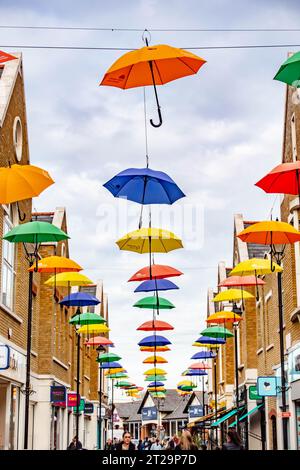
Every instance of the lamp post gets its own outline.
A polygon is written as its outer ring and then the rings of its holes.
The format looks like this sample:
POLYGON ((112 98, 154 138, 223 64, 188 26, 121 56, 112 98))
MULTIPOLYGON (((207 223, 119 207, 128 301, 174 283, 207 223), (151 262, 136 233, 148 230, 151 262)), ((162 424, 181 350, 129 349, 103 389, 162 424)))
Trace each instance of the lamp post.
MULTIPOLYGON (((238 365, 238 342, 237 331, 239 326, 239 322, 235 321, 233 322, 234 336, 234 340, 235 348, 234 346, 235 364, 235 377, 236 399, 236 406, 237 410, 236 419, 236 430, 238 434, 240 432, 239 417, 239 386, 238 365)), ((235 302, 233 304, 232 312, 240 316, 242 314, 242 310, 238 307, 237 306, 235 302)))
MULTIPOLYGON (((214 359, 214 382, 215 400, 215 420, 217 423, 217 415, 218 417, 217 408, 217 365, 218 349, 216 352, 216 356, 214 359)), ((218 447, 218 430, 216 425, 216 447, 218 447)))
MULTIPOLYGON (((99 360, 99 373, 100 377, 99 392, 99 410, 98 429, 98 450, 101 450, 102 442, 102 416, 101 412, 102 404, 102 370, 101 363, 99 360)), ((104 346, 101 345, 96 348, 98 352, 98 360, 100 357, 100 352, 105 352, 106 350, 104 346)))

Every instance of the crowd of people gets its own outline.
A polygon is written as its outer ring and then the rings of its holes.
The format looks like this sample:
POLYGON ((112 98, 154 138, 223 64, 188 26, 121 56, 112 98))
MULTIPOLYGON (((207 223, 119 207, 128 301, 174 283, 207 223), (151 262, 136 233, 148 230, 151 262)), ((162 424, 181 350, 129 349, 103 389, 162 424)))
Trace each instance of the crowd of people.
MULTIPOLYGON (((179 452, 190 451, 207 450, 207 444, 202 444, 198 446, 193 440, 190 432, 186 430, 183 430, 179 438, 176 434, 172 438, 168 438, 161 440, 157 437, 150 438, 146 436, 144 440, 140 440, 136 446, 132 441, 131 432, 125 431, 121 440, 114 438, 114 440, 108 439, 105 446, 104 450, 109 451, 131 451, 135 450, 142 451, 170 451, 179 452)), ((215 450, 243 450, 240 437, 236 431, 230 430, 227 434, 227 441, 220 447, 215 448, 215 450)))

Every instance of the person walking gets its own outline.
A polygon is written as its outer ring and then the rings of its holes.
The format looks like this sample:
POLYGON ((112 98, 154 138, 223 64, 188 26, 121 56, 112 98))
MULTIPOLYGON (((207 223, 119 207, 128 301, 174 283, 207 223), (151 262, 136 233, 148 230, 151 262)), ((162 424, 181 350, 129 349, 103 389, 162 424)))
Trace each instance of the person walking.
POLYGON ((190 451, 198 451, 198 447, 193 443, 192 437, 190 432, 185 430, 185 431, 182 432, 179 443, 175 448, 175 452, 180 453, 187 450, 190 451))
POLYGON ((112 451, 113 449, 113 444, 111 439, 109 438, 106 443, 104 449, 106 451, 112 451))
POLYGON ((162 450, 162 447, 160 443, 159 438, 156 438, 155 442, 152 444, 150 450, 162 450))
POLYGON ((137 450, 139 451, 143 450, 143 441, 140 439, 138 443, 137 450))
POLYGON ((223 444, 222 449, 223 450, 243 450, 243 448, 240 437, 236 431, 234 430, 229 430, 227 434, 227 442, 223 444))
POLYGON ((131 442, 131 437, 132 439, 131 433, 127 431, 125 431, 122 436, 123 440, 119 443, 116 446, 116 451, 135 451, 136 449, 135 445, 131 442))
POLYGON ((78 435, 74 436, 72 440, 67 449, 68 450, 82 450, 82 444, 78 439, 78 435))
POLYGON ((149 436, 146 436, 144 441, 143 443, 142 450, 145 450, 146 451, 150 449, 151 445, 150 441, 148 437, 149 436))

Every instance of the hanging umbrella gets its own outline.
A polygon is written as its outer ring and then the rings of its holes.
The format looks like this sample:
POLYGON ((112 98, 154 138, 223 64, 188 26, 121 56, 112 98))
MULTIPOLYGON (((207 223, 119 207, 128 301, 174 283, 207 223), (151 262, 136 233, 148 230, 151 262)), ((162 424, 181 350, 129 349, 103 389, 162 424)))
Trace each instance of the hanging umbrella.
POLYGON ((153 398, 157 398, 160 399, 160 398, 164 399, 166 395, 166 391, 162 392, 163 391, 159 392, 150 392, 153 398))
POLYGON ((180 381, 177 385, 178 386, 189 386, 193 388, 196 388, 196 385, 190 380, 184 380, 180 381))
POLYGON ((91 312, 81 313, 80 310, 78 314, 77 312, 69 321, 70 324, 77 325, 100 325, 106 323, 106 321, 103 317, 98 314, 92 313, 91 312))
MULTIPOLYGON (((266 274, 271 274, 272 272, 270 268, 270 259, 252 258, 251 259, 241 262, 230 272, 230 276, 232 275, 245 276, 249 275, 262 276, 266 274)), ((275 269, 275 272, 282 272, 283 268, 273 262, 273 265, 275 269)))
POLYGON ((101 354, 96 360, 96 362, 102 363, 105 362, 113 362, 118 361, 122 358, 121 357, 114 353, 103 353, 105 354, 101 354))
POLYGON ((131 251, 142 254, 143 253, 149 253, 150 249, 152 253, 156 253, 161 252, 166 253, 183 247, 182 242, 175 234, 167 230, 155 228, 144 228, 146 227, 130 232, 121 238, 116 242, 121 250, 131 251))
POLYGON ((211 327, 207 328, 200 333, 203 335, 207 335, 211 337, 220 338, 222 339, 231 337, 235 336, 229 330, 224 327, 223 327, 213 326, 215 327, 211 327))
POLYGON ((147 266, 141 269, 134 274, 127 282, 138 281, 138 282, 153 279, 161 279, 171 277, 179 276, 183 274, 182 272, 176 269, 169 266, 165 265, 152 264, 151 268, 151 272, 152 274, 150 277, 150 270, 149 266, 147 266))
MULTIPOLYGON (((111 374, 126 373, 128 372, 122 367, 118 367, 120 368, 115 368, 107 369, 105 373, 105 376, 110 376, 111 374)), ((102 368, 102 365, 101 366, 102 368)))
POLYGON ((169 340, 162 336, 157 335, 154 335, 143 338, 138 344, 140 346, 162 346, 167 345, 172 343, 169 340))
POLYGON ((112 86, 124 89, 153 85, 155 93, 158 114, 159 116, 159 123, 155 124, 151 118, 150 122, 153 127, 159 127, 162 123, 162 119, 160 107, 157 94, 156 85, 161 85, 185 76, 196 74, 200 68, 206 61, 203 59, 187 51, 167 45, 158 45, 148 46, 148 42, 146 38, 146 47, 133 51, 128 52, 119 58, 108 70, 101 81, 100 85, 112 86))
POLYGON ((200 370, 198 369, 202 370, 211 369, 211 365, 210 367, 209 365, 204 363, 205 362, 196 362, 189 366, 189 369, 192 370, 200 370))
MULTIPOLYGON (((204 348, 207 348, 211 350, 211 349, 215 349, 217 352, 218 350, 221 345, 222 344, 210 344, 200 343, 196 341, 196 342, 193 343, 192 346, 204 348)), ((222 343, 225 344, 225 343, 226 342, 222 343)))
POLYGON ((165 375, 161 375, 158 374, 154 375, 150 375, 146 376, 144 380, 147 381, 151 381, 149 382, 156 381, 166 381, 167 379, 165 375))
POLYGON ((274 78, 274 80, 280 81, 297 88, 300 86, 300 51, 290 56, 280 67, 274 78))
POLYGON ((86 276, 80 273, 76 272, 65 272, 67 273, 61 272, 63 273, 60 273, 55 276, 50 277, 45 283, 47 285, 55 285, 63 287, 89 285, 93 284, 93 281, 91 280, 86 276))
POLYGON ((114 197, 124 198, 128 200, 136 202, 140 204, 172 204, 177 200, 185 196, 184 194, 169 175, 163 172, 153 170, 149 168, 129 168, 119 173, 106 183, 103 186, 111 192, 114 197))
POLYGON ((200 369, 196 370, 187 369, 187 370, 182 373, 182 376, 204 376, 209 375, 205 371, 200 369))
POLYGON ((158 331, 173 330, 174 328, 173 326, 166 322, 158 320, 151 320, 144 323, 137 328, 137 330, 146 331, 158 331))
MULTIPOLYGON (((63 272, 77 272, 82 270, 83 268, 78 264, 74 261, 68 258, 60 256, 49 256, 38 260, 37 271, 41 273, 55 273, 57 274, 63 272)), ((33 266, 28 270, 31 271, 36 270, 33 266)))
POLYGON ((27 199, 30 199, 37 196, 48 187, 54 183, 48 172, 38 167, 31 165, 24 165, 14 164, 5 168, 4 167, 0 168, 0 204, 8 204, 27 199))
POLYGON ((260 180, 255 185, 262 189, 267 193, 280 193, 284 194, 297 195, 300 197, 300 161, 293 162, 283 163, 277 166, 270 172, 260 180))
POLYGON ((234 322, 238 322, 242 320, 243 318, 239 315, 231 311, 220 311, 216 313, 209 316, 206 320, 207 323, 219 323, 234 322))
POLYGON ((99 346, 110 347, 114 347, 114 346, 113 342, 109 339, 105 337, 101 336, 96 336, 98 337, 93 337, 85 342, 84 344, 87 346, 99 346))
POLYGON ((147 389, 150 392, 162 392, 166 391, 165 387, 164 386, 160 387, 156 386, 152 387, 148 386, 147 389))
POLYGON ((65 297, 59 302, 60 304, 68 307, 72 307, 76 306, 80 307, 87 306, 94 306, 99 304, 101 302, 96 297, 91 295, 92 294, 81 292, 75 292, 77 293, 72 293, 69 295, 65 297))
POLYGON ((111 370, 116 369, 123 369, 120 363, 116 362, 112 361, 114 362, 104 362, 101 364, 101 368, 103 369, 107 369, 111 370))
POLYGON ((4 63, 8 61, 17 59, 18 58, 10 54, 3 51, 0 51, 0 63, 4 63))
POLYGON ((170 351, 170 348, 168 346, 156 345, 154 346, 141 346, 140 349, 141 352, 165 352, 170 351))
POLYGON ((153 381, 147 386, 150 387, 160 387, 164 386, 164 383, 160 381, 153 381))
POLYGON ((151 296, 153 297, 146 297, 142 299, 141 299, 133 305, 135 307, 151 309, 157 308, 160 309, 171 309, 176 307, 168 300, 160 297, 151 296))
POLYGON ((119 372, 117 373, 105 374, 106 378, 113 379, 126 378, 130 377, 125 373, 123 372, 119 372))
POLYGON ((3 239, 13 243, 29 243, 37 245, 43 242, 59 241, 71 238, 67 234, 54 225, 47 222, 34 221, 15 226, 13 229, 3 236, 3 239))
POLYGON ((249 299, 254 298, 254 296, 248 292, 244 290, 240 289, 230 289, 223 291, 218 294, 213 298, 213 302, 219 302, 232 301, 244 299, 249 299))
POLYGON ((221 345, 226 343, 226 341, 224 338, 220 337, 202 336, 196 340, 196 342, 203 345, 205 344, 210 346, 211 345, 221 345))
POLYGON ((199 359, 211 359, 216 357, 216 354, 214 352, 210 351, 201 351, 199 352, 194 354, 191 358, 192 359, 198 360, 199 359))
POLYGON ((117 382, 114 386, 118 388, 119 387, 131 387, 132 383, 127 381, 123 381, 125 380, 117 382))
POLYGON ((300 241, 300 233, 293 227, 289 224, 285 222, 273 221, 264 221, 252 224, 237 235, 243 242, 261 244, 268 245, 272 246, 278 244, 280 245, 294 243, 300 241))
POLYGON ((187 392, 191 392, 193 391, 193 387, 187 386, 186 386, 182 385, 184 386, 178 386, 177 389, 181 391, 187 392))
POLYGON ((151 356, 147 358, 143 361, 143 363, 147 363, 154 364, 159 363, 157 364, 163 363, 167 363, 168 361, 162 357, 160 356, 158 356, 154 355, 156 356, 151 356))
POLYGON ((149 369, 142 374, 147 375, 164 375, 168 373, 163 369, 158 368, 154 367, 154 368, 149 369))
POLYGON ((238 275, 234 276, 231 276, 222 281, 218 284, 218 287, 240 287, 244 286, 245 287, 249 286, 249 287, 253 286, 262 285, 260 286, 267 284, 261 279, 260 279, 253 275, 243 276, 238 275))
POLYGON ((153 280, 148 280, 141 283, 134 291, 135 292, 142 292, 161 291, 179 289, 178 286, 171 281, 167 279, 151 279, 153 280))
POLYGON ((103 324, 88 324, 80 327, 77 331, 79 334, 88 335, 96 334, 101 333, 106 333, 110 331, 110 328, 103 324))

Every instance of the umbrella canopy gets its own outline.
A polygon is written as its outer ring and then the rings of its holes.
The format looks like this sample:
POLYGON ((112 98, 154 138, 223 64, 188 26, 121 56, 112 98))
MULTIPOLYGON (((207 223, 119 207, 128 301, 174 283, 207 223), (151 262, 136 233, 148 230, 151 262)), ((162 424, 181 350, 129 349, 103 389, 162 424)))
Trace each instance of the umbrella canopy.
POLYGON ((209 365, 204 363, 205 362, 196 362, 189 366, 189 369, 192 370, 196 370, 200 369, 202 370, 211 369, 211 365, 210 367, 209 365))
POLYGON ((113 342, 109 339, 105 337, 101 336, 96 336, 98 337, 94 337, 85 342, 85 345, 90 346, 103 346, 114 347, 113 342))
POLYGON ((225 339, 220 337, 204 336, 202 336, 195 341, 198 343, 204 345, 204 344, 211 345, 221 345, 226 343, 225 339))
POLYGON ((81 292, 75 292, 77 293, 72 293, 63 298, 59 303, 60 304, 69 307, 75 307, 94 306, 99 304, 101 302, 96 297, 91 295, 92 294, 81 292))
POLYGON ((3 63, 8 61, 17 59, 16 57, 10 54, 3 51, 0 51, 0 63, 3 63))
POLYGON ((190 358, 195 360, 202 359, 211 359, 217 356, 216 355, 214 352, 208 351, 201 351, 195 354, 190 358))
POLYGON ((14 164, 6 168, 0 168, 0 204, 8 204, 23 200, 32 198, 37 196, 49 186, 54 183, 48 172, 38 167, 31 165, 24 165, 14 164))
POLYGON ((288 58, 281 66, 273 79, 280 81, 298 88, 300 85, 300 52, 297 52, 288 58))
POLYGON ((53 286, 54 285, 62 287, 77 286, 88 285, 93 284, 93 281, 92 281, 86 276, 80 273, 76 272, 67 272, 65 273, 63 272, 49 278, 45 283, 47 285, 53 286))
POLYGON ((212 326, 214 327, 211 327, 207 328, 200 333, 203 335, 205 335, 216 338, 227 338, 235 336, 229 330, 224 327, 212 326))
POLYGON ((194 388, 196 388, 196 385, 190 380, 184 380, 180 381, 177 385, 178 386, 188 386, 194 388))
POLYGON ((101 363, 101 368, 104 369, 112 369, 110 370, 117 369, 123 369, 120 363, 116 362, 112 361, 114 362, 105 362, 101 363))
POLYGON ((254 296, 248 292, 244 290, 240 289, 229 289, 224 291, 223 291, 216 295, 213 299, 214 302, 235 301, 235 300, 246 299, 254 298, 254 296))
POLYGON ((183 386, 178 386, 177 389, 183 391, 188 392, 192 392, 193 388, 193 387, 185 385, 181 385, 183 386))
POLYGON ((114 353, 103 353, 105 354, 101 354, 96 360, 96 362, 102 363, 105 362, 113 362, 118 361, 122 358, 120 356, 114 353))
MULTIPOLYGON (((51 273, 56 272, 54 273, 69 272, 77 272, 82 270, 83 268, 78 264, 74 261, 68 258, 60 256, 49 256, 38 260, 37 271, 43 273, 51 273)), ((30 271, 36 271, 36 267, 33 266, 28 269, 30 271)))
POLYGON ((111 330, 104 324, 88 324, 80 327, 77 331, 80 334, 86 335, 90 335, 100 333, 106 333, 111 330))
POLYGON ((154 374, 160 375, 164 375, 168 373, 163 369, 157 368, 154 367, 154 368, 149 369, 142 374, 147 375, 156 375, 154 374))
POLYGON ((160 345, 156 345, 154 346, 141 346, 140 349, 141 352, 165 352, 170 351, 170 348, 167 346, 160 345))
MULTIPOLYGON (((192 346, 204 348, 207 348, 211 350, 212 349, 218 350, 221 345, 221 344, 212 344, 206 343, 208 344, 202 343, 200 343, 196 341, 196 342, 193 343, 192 346)), ((225 344, 225 340, 224 342, 223 344, 225 344)))
POLYGON ((113 386, 118 387, 131 387, 133 384, 130 382, 122 380, 123 381, 119 381, 113 386))
POLYGON ((261 279, 260 279, 253 275, 243 276, 237 275, 235 276, 231 276, 222 281, 218 284, 218 287, 238 287, 245 286, 243 287, 250 286, 264 285, 267 283, 261 279))
POLYGON ((124 378, 128 378, 128 375, 124 372, 117 372, 119 373, 115 373, 107 374, 106 372, 105 376, 106 378, 115 379, 124 378))
POLYGON ((103 317, 98 314, 93 313, 89 312, 85 312, 87 313, 83 313, 75 314, 69 321, 69 323, 75 325, 91 325, 102 324, 106 323, 106 321, 103 317))
POLYGON ((151 253, 160 253, 158 252, 166 253, 183 247, 182 242, 175 234, 167 230, 156 228, 144 228, 146 227, 130 232, 121 238, 116 242, 120 249, 121 250, 131 251, 142 254, 143 253, 149 253, 150 249, 150 239, 151 241, 151 253))
POLYGON ((140 346, 153 346, 157 345, 158 346, 162 346, 167 345, 172 343, 166 338, 162 336, 157 335, 153 335, 144 338, 137 344, 140 346))
MULTIPOLYGON (((118 367, 120 368, 115 368, 107 369, 105 373, 105 376, 110 376, 113 374, 126 373, 128 372, 122 367, 118 367)), ((109 377, 111 378, 113 377, 109 377)))
POLYGON ((234 322, 238 322, 242 320, 243 318, 239 315, 231 311, 221 311, 216 313, 209 316, 206 320, 207 323, 219 323, 234 322))
POLYGON ((166 390, 164 386, 158 387, 160 386, 156 386, 152 387, 148 386, 147 388, 149 392, 154 391, 154 392, 159 391, 163 392, 164 391, 166 390))
POLYGON ((158 364, 163 363, 167 363, 168 361, 164 358, 163 357, 154 355, 147 358, 143 361, 143 363, 158 364))
POLYGON ((300 241, 300 233, 294 227, 289 224, 285 222, 273 221, 262 221, 251 225, 238 234, 236 236, 246 243, 254 243, 268 245, 285 244, 289 244, 294 243, 300 241))
POLYGON ((166 394, 166 391, 162 392, 162 391, 158 392, 151 392, 152 397, 155 398, 159 398, 157 399, 164 398, 165 398, 166 394))
POLYGON ((137 330, 146 331, 156 331, 173 330, 174 328, 173 326, 166 322, 158 320, 151 320, 146 322, 145 322, 137 328, 137 330))
POLYGON ((164 383, 160 381, 153 381, 147 386, 150 387, 155 387, 155 386, 159 387, 164 386, 164 383))
MULTIPOLYGON (((162 265, 154 264, 151 267, 152 280, 155 279, 163 279, 165 278, 179 276, 183 274, 182 272, 172 267, 166 265, 162 265)), ((128 281, 128 282, 137 281, 141 281, 150 280, 150 270, 149 266, 146 266, 135 273, 128 281)))
MULTIPOLYGON (((270 260, 266 259, 256 258, 251 258, 251 259, 241 262, 230 272, 230 276, 233 275, 241 275, 239 276, 255 274, 255 276, 258 276, 272 273, 270 266, 270 260)), ((273 265, 275 272, 282 272, 284 269, 277 264, 273 262, 273 265)))
POLYGON ((129 168, 119 173, 106 183, 103 186, 111 192, 113 196, 122 198, 142 204, 172 204, 177 200, 185 196, 184 194, 169 175, 165 173, 147 168, 129 168))
POLYGON ((278 193, 294 195, 300 195, 300 160, 295 162, 283 163, 277 166, 273 169, 269 173, 255 184, 262 189, 267 193, 278 193))
POLYGON ((171 281, 167 279, 151 279, 153 280, 148 280, 141 283, 134 291, 135 292, 143 292, 160 291, 164 291, 168 290, 179 289, 178 286, 171 281))
POLYGON ((171 309, 176 307, 167 299, 160 297, 152 296, 150 297, 146 297, 142 299, 141 299, 133 305, 135 307, 151 309, 157 308, 162 309, 171 309))
POLYGON ((199 369, 191 370, 193 369, 188 369, 182 373, 182 376, 205 376, 209 374, 203 370, 199 369))
POLYGON ((37 244, 44 242, 57 241, 65 240, 70 238, 67 234, 54 225, 48 222, 32 221, 34 222, 29 222, 16 226, 3 237, 3 239, 13 243, 20 243, 18 242, 37 244))
POLYGON ((164 376, 166 375, 161 375, 157 374, 155 375, 150 375, 146 376, 144 380, 147 381, 151 381, 149 382, 156 381, 165 381, 168 379, 164 376))

